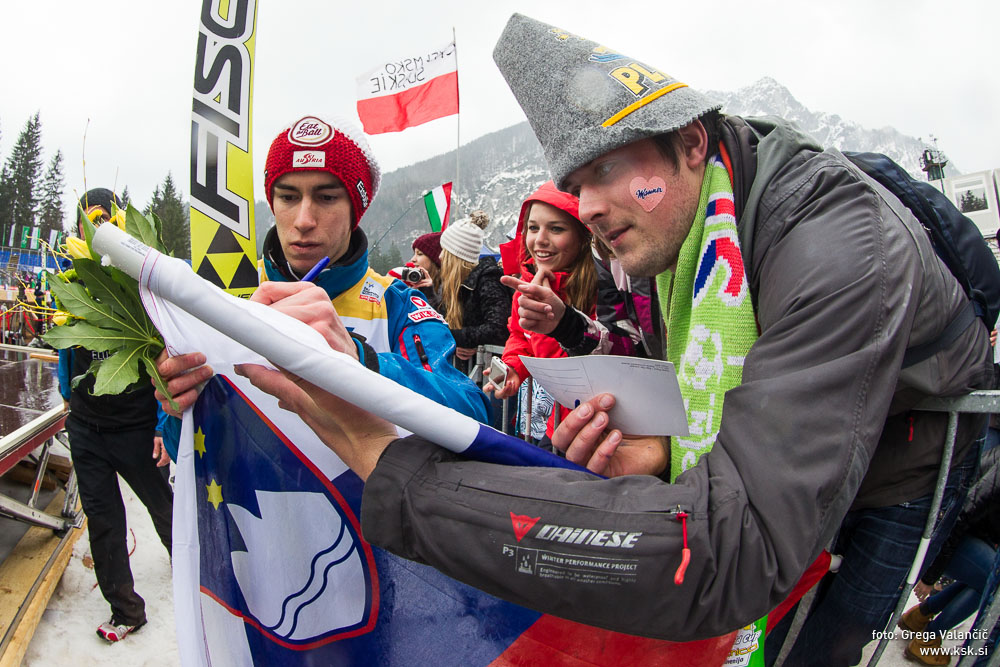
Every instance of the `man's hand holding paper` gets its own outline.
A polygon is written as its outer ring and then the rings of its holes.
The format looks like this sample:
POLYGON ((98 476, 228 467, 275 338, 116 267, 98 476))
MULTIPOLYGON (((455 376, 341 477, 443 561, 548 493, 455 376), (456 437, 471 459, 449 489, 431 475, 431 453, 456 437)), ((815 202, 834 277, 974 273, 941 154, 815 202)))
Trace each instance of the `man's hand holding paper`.
POLYGON ((668 437, 623 435, 619 429, 609 429, 610 419, 608 413, 615 405, 615 397, 608 393, 602 393, 579 405, 565 417, 551 437, 553 446, 566 453, 567 459, 595 473, 610 477, 640 474, 659 475, 666 470, 669 460, 668 437))

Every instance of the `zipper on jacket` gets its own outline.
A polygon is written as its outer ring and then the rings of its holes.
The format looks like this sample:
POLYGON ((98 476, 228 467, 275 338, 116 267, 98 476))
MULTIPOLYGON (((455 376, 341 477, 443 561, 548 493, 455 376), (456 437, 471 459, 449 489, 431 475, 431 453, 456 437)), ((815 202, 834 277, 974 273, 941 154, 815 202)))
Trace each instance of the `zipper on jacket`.
POLYGON ((681 562, 676 571, 674 577, 674 583, 679 586, 683 583, 684 577, 691 558, 691 552, 688 546, 687 527, 687 519, 689 515, 679 505, 675 514, 681 523, 683 538, 683 543, 681 562))
POLYGON ((419 358, 424 369, 431 372, 432 370, 429 364, 429 360, 424 348, 420 336, 414 333, 413 337, 414 345, 418 354, 419 358))

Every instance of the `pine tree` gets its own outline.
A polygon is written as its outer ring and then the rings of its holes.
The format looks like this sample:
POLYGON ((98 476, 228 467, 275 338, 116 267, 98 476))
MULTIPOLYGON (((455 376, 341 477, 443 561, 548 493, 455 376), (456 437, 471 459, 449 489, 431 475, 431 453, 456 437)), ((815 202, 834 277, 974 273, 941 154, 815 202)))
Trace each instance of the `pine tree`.
POLYGON ((64 216, 62 196, 64 185, 62 167, 63 158, 61 150, 57 150, 51 159, 40 187, 38 196, 40 201, 39 216, 39 222, 41 229, 41 238, 48 240, 50 230, 63 231, 63 220, 64 216))
POLYGON ((0 171, 0 220, 6 225, 13 224, 13 217, 11 199, 12 201, 12 187, 9 169, 5 164, 0 171))
POLYGON ((390 269, 400 267, 404 265, 404 261, 399 250, 393 242, 385 253, 378 247, 369 250, 369 266, 378 273, 385 275, 390 269))
MULTIPOLYGON (((0 224, 4 225, 5 229, 12 223, 11 216, 9 185, 9 172, 5 164, 0 171, 0 224)), ((5 245, 9 237, 4 237, 3 242, 5 245)))
POLYGON ((7 174, 5 193, 9 198, 7 203, 12 216, 12 222, 19 225, 33 227, 39 204, 36 189, 39 184, 39 174, 42 168, 41 145, 41 128, 38 111, 26 123, 16 142, 5 167, 7 174))
POLYGON ((369 251, 368 258, 369 266, 378 273, 385 275, 387 270, 386 267, 387 263, 386 259, 377 246, 373 246, 369 251))
POLYGON ((124 206, 127 208, 130 197, 128 186, 126 185, 123 189, 121 193, 120 198, 124 206))
POLYGON ((162 237, 167 250, 177 257, 190 259, 190 229, 189 208, 181 201, 180 194, 175 187, 172 175, 168 172, 163 183, 155 188, 151 202, 147 207, 145 213, 154 213, 160 218, 162 225, 162 237))
POLYGON ((388 264, 386 271, 390 270, 392 268, 400 267, 404 265, 404 261, 398 247, 393 243, 390 247, 389 251, 386 255, 386 260, 388 264))

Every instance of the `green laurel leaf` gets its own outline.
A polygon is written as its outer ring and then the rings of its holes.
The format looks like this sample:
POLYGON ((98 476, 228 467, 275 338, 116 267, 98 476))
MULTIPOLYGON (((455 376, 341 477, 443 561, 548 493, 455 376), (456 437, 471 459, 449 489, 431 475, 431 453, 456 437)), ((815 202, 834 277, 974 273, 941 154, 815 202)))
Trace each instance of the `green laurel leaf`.
POLYGON ((129 202, 126 210, 125 231, 145 244, 161 252, 164 252, 163 242, 160 238, 160 233, 159 226, 140 212, 129 202))
MULTIPOLYGON (((81 346, 96 352, 112 351, 121 348, 125 339, 123 337, 114 335, 116 331, 100 328, 83 321, 77 321, 71 325, 55 326, 42 336, 48 344, 57 349, 64 349, 75 346, 81 346)), ((142 340, 132 339, 130 344, 141 343, 142 340)))
POLYGON ((149 339, 155 331, 135 293, 131 294, 119 284, 99 265, 91 260, 82 258, 74 261, 74 265, 90 296, 98 303, 101 310, 110 318, 117 322, 118 329, 149 339))
POLYGON ((51 282, 50 287, 64 310, 79 318, 87 320, 91 324, 104 328, 116 328, 117 324, 116 320, 108 315, 88 293, 85 287, 79 283, 67 283, 57 280, 51 282))
POLYGON ((168 391, 166 383, 156 367, 155 360, 160 351, 153 354, 148 350, 140 357, 149 375, 152 379, 156 388, 162 395, 166 396, 171 408, 179 412, 179 406, 168 391))
POLYGON ((108 269, 113 280, 130 294, 136 296, 136 301, 141 304, 141 299, 138 298, 139 292, 138 282, 133 278, 116 267, 111 266, 102 268, 108 269))
POLYGON ((96 373, 92 395, 103 395, 107 394, 116 395, 122 393, 139 380, 139 365, 143 346, 135 345, 123 348, 107 359, 102 361, 96 373))
POLYGON ((78 219, 82 225, 86 242, 92 257, 99 262, 101 260, 101 256, 97 253, 95 251, 92 244, 94 233, 96 233, 96 227, 92 221, 87 217, 86 213, 82 207, 78 205, 78 219))
MULTIPOLYGON (((72 269, 62 274, 62 279, 51 281, 53 293, 61 309, 78 318, 52 329, 45 336, 45 340, 58 349, 80 346, 96 352, 114 352, 108 359, 92 361, 86 373, 73 379, 74 388, 87 373, 94 376, 93 395, 117 395, 128 391, 147 374, 174 408, 178 407, 167 390, 166 384, 156 369, 155 360, 164 347, 163 341, 142 305, 137 281, 116 268, 102 265, 92 243, 96 228, 80 209, 79 213, 86 242, 94 259, 75 258, 72 269), (69 281, 71 273, 78 274, 79 283, 69 281)), ((129 204, 124 212, 125 231, 146 245, 163 252, 162 225, 154 214, 146 216, 129 204)), ((119 211, 114 205, 111 214, 117 218, 119 211)))

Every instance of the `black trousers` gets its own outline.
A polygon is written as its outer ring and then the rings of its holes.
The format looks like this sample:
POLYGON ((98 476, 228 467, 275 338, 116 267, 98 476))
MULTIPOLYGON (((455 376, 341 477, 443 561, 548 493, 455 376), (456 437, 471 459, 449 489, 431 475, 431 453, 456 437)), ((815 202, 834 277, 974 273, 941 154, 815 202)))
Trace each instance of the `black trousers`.
POLYGON ((134 582, 129 563, 125 506, 119 489, 118 474, 122 476, 148 510, 161 541, 169 552, 171 548, 172 493, 162 468, 157 468, 152 457, 154 426, 130 430, 100 431, 70 416, 66 422, 73 462, 77 475, 82 506, 87 517, 91 549, 96 577, 102 593, 112 608, 112 621, 117 624, 135 625, 145 620, 144 600, 134 591, 134 582))

